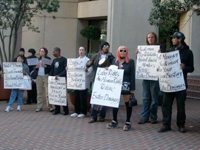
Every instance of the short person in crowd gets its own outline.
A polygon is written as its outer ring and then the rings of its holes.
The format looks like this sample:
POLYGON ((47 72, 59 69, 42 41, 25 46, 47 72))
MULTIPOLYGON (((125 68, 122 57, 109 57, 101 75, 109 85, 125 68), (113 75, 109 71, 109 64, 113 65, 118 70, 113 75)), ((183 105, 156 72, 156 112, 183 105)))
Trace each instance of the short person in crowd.
MULTIPOLYGON (((32 103, 37 103, 37 93, 36 84, 36 80, 34 79, 32 79, 32 90, 29 90, 27 91, 28 95, 27 102, 26 100, 25 104, 28 105, 32 103)), ((37 60, 37 57, 35 55, 36 52, 35 49, 32 48, 28 50, 28 55, 30 55, 26 58, 29 59, 36 58, 37 60)), ((35 69, 36 65, 33 65, 29 66, 29 71, 31 72, 35 69)))
MULTIPOLYGON (((162 109, 163 119, 162 121, 163 125, 158 132, 163 132, 170 131, 171 129, 171 121, 172 109, 173 101, 176 97, 177 107, 177 124, 179 132, 184 133, 186 132, 185 123, 186 117, 185 110, 186 90, 181 90, 183 91, 173 92, 164 92, 163 102, 162 109)), ((178 50, 180 55, 181 64, 180 66, 183 72, 185 84, 186 84, 186 88, 188 87, 187 84, 187 73, 190 73, 194 71, 194 65, 193 54, 188 45, 187 46, 184 40, 185 40, 185 36, 183 33, 179 32, 175 32, 171 37, 172 37, 172 41, 173 47, 169 52, 171 52, 177 50, 178 50)))
MULTIPOLYGON (((93 64, 93 81, 94 81, 97 69, 98 66, 99 68, 99 63, 100 59, 105 58, 109 61, 108 62, 107 66, 104 67, 109 67, 114 62, 115 58, 109 51, 110 46, 108 42, 103 42, 105 43, 101 44, 101 50, 97 53, 93 55, 90 61, 88 61, 87 66, 87 68, 91 67, 93 64)), ((92 105, 92 109, 91 118, 89 122, 89 123, 93 123, 97 121, 97 116, 98 110, 100 110, 99 117, 98 121, 101 122, 103 122, 105 120, 106 112, 106 108, 107 107, 103 106, 92 105)))
POLYGON ((41 47, 39 51, 39 62, 37 66, 36 64, 36 68, 35 66, 37 73, 38 71, 37 75, 38 74, 36 79, 37 95, 37 105, 36 112, 38 112, 42 111, 43 105, 45 101, 43 98, 43 86, 45 90, 46 102, 47 108, 52 112, 53 110, 52 105, 49 104, 48 95, 48 77, 50 72, 51 66, 43 63, 42 60, 42 58, 49 59, 50 61, 50 57, 47 56, 48 52, 47 48, 43 47, 41 47))
MULTIPOLYGON (((18 55, 25 57, 24 58, 24 63, 28 64, 27 63, 25 55, 25 49, 24 48, 20 48, 19 53, 18 51, 18 55)), ((17 57, 13 59, 13 62, 17 62, 17 58, 19 57, 17 57)))
MULTIPOLYGON (((125 102, 126 110, 126 115, 127 115, 125 124, 123 128, 124 131, 127 131, 131 129, 131 122, 130 120, 132 112, 132 107, 129 107, 129 101, 131 97, 131 94, 133 94, 135 89, 135 71, 134 60, 130 59, 129 60, 128 48, 124 46, 120 46, 117 51, 117 60, 115 63, 116 67, 117 65, 119 69, 123 69, 124 70, 124 74, 123 78, 121 94, 122 94, 125 102)), ((109 129, 116 128, 118 124, 117 116, 119 108, 113 108, 113 119, 111 123, 107 124, 107 128, 109 129)))
MULTIPOLYGON (((13 110, 12 105, 18 96, 18 100, 17 111, 21 111, 22 102, 23 100, 23 96, 24 90, 16 89, 12 89, 11 92, 10 98, 8 104, 8 105, 5 110, 5 112, 9 112, 9 111, 13 110)), ((17 58, 17 62, 21 62, 22 64, 23 69, 23 73, 24 75, 28 75, 29 73, 29 68, 24 62, 24 58, 25 60, 24 56, 19 55, 17 58)))
MULTIPOLYGON (((86 72, 86 76, 85 85, 86 85, 84 90, 74 90, 75 94, 75 105, 74 103, 75 109, 75 113, 71 114, 71 117, 75 117, 82 118, 86 116, 87 114, 87 92, 90 87, 90 83, 92 70, 92 67, 86 68, 87 67, 85 66, 84 71, 86 72)), ((85 56, 86 50, 85 52, 85 48, 81 46, 79 49, 79 55, 78 59, 83 60, 85 63, 86 66, 86 63, 89 61, 89 58, 85 56)))
MULTIPOLYGON (((58 79, 58 77, 66 77, 66 71, 65 69, 67 65, 67 60, 66 58, 61 56, 61 49, 57 47, 55 47, 53 53, 54 57, 56 57, 53 61, 52 66, 51 64, 51 69, 50 76, 55 76, 55 79, 58 79)), ((60 112, 60 107, 59 105, 55 105, 55 108, 53 112, 53 115, 59 114, 60 112)), ((69 113, 68 108, 68 103, 67 106, 63 106, 63 110, 62 114, 65 115, 67 115, 69 113)))
MULTIPOLYGON (((159 83, 158 81, 148 80, 143 80, 142 87, 143 87, 142 94, 143 103, 142 106, 141 118, 138 124, 143 124, 150 121, 148 120, 150 119, 152 124, 156 124, 157 123, 157 119, 158 101, 160 91, 159 87, 159 83)), ((146 44, 149 45, 158 45, 157 42, 157 35, 153 32, 151 32, 147 34, 146 39, 146 44)), ((164 52, 165 50, 161 45, 160 50, 161 48, 161 52, 164 52)), ((137 49, 136 54, 138 54, 138 50, 137 49)))

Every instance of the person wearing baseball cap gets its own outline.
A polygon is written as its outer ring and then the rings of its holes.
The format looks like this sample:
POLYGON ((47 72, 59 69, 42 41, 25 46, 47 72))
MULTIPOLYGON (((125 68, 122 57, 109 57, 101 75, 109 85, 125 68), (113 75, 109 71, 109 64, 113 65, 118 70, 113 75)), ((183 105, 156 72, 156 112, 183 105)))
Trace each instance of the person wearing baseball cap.
MULTIPOLYGON (((181 90, 183 91, 173 92, 164 92, 164 95, 162 109, 163 119, 162 121, 163 125, 158 132, 163 132, 170 131, 171 129, 171 118, 173 101, 176 97, 177 105, 177 124, 179 132, 184 133, 186 132, 185 123, 186 118, 185 109, 186 91, 187 90, 181 90)), ((194 71, 194 68, 193 53, 185 42, 185 35, 181 32, 175 32, 172 36, 171 34, 173 47, 172 48, 169 52, 175 51, 178 50, 180 55, 181 62, 180 66, 183 72, 186 88, 188 87, 187 84, 187 73, 190 73, 194 71)))
POLYGON ((27 61, 25 55, 25 49, 24 48, 20 48, 19 53, 18 51, 18 55, 15 59, 14 57, 13 62, 17 62, 17 60, 18 56, 22 56, 24 57, 24 63, 27 64, 27 61))

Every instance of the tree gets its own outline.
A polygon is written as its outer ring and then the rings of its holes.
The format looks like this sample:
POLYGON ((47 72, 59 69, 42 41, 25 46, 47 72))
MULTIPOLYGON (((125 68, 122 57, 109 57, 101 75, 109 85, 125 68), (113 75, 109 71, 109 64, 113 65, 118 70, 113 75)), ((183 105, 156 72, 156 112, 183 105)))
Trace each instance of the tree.
MULTIPOLYGON (((89 39, 90 44, 89 49, 91 49, 91 44, 92 40, 99 40, 100 39, 101 31, 97 26, 95 26, 91 25, 86 27, 80 31, 81 35, 87 39, 88 41, 89 39)), ((91 50, 88 51, 91 52, 91 50)))
POLYGON ((41 14, 43 12, 51 13, 52 12, 57 12, 59 7, 59 1, 57 0, 1 0, 0 3, 0 52, 0 56, 1 62, 7 61, 11 61, 13 58, 15 53, 20 26, 27 26, 29 30, 31 30, 35 32, 39 32, 39 28, 34 26, 32 22, 32 18, 37 15, 41 14))
POLYGON ((155 25, 159 27, 159 38, 166 38, 169 43, 169 35, 178 30, 178 26, 181 13, 184 12, 191 10, 197 13, 197 15, 200 15, 200 0, 181 0, 183 1, 177 0, 152 0, 154 7, 151 11, 150 14, 149 18, 149 22, 151 25, 155 25))

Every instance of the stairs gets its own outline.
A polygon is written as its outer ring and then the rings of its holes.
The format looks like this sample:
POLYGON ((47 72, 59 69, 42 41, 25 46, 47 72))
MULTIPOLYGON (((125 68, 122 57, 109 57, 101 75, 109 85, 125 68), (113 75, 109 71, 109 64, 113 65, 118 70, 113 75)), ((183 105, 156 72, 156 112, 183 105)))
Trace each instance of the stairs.
POLYGON ((191 99, 195 99, 200 100, 200 76, 188 76, 187 80, 188 82, 187 97, 187 98, 191 99))

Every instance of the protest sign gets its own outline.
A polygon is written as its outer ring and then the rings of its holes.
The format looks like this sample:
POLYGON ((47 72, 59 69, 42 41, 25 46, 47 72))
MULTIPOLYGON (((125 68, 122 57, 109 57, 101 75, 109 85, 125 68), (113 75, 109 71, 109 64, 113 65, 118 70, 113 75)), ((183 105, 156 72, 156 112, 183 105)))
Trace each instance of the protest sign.
POLYGON ((27 60, 28 66, 33 66, 38 64, 38 58, 28 58, 27 60))
POLYGON ((67 105, 67 96, 66 91, 67 93, 66 88, 66 81, 65 77, 58 77, 58 79, 55 79, 55 76, 49 76, 48 79, 48 89, 49 103, 54 105, 58 105, 65 106, 67 105))
POLYGON ((159 80, 160 90, 164 92, 174 92, 181 91, 186 89, 183 72, 181 68, 180 67, 181 62, 180 59, 179 51, 173 51, 175 52, 164 53, 160 53, 158 54, 159 72, 159 80))
POLYGON ((23 84, 23 70, 22 63, 20 62, 3 62, 4 79, 4 89, 17 89, 22 88, 23 84))
POLYGON ((118 108, 119 106, 121 91, 124 70, 122 69, 117 69, 113 67, 111 67, 107 70, 104 68, 98 68, 96 73, 94 85, 92 92, 91 101, 90 103, 93 104, 112 107, 118 108))
POLYGON ((67 88, 70 89, 80 90, 84 90, 86 85, 86 74, 84 70, 86 62, 84 61, 86 60, 76 59, 68 59, 67 62, 67 68, 68 66, 67 75, 67 88))
POLYGON ((137 55, 136 75, 136 79, 153 80, 158 80, 158 75, 157 70, 158 66, 157 59, 157 54, 160 48, 160 46, 154 45, 148 46, 150 45, 146 45, 144 46, 138 46, 138 49, 139 53, 137 55))
POLYGON ((49 59, 42 57, 41 62, 45 64, 46 65, 51 65, 52 63, 53 62, 49 59))

